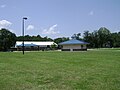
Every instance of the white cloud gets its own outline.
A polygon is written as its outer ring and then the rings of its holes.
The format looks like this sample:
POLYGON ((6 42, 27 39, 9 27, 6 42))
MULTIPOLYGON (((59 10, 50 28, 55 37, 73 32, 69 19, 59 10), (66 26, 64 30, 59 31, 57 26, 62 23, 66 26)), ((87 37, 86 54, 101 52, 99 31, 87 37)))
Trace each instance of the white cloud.
POLYGON ((0 7, 3 8, 7 7, 5 6, 7 5, 1 5, 0 7))
POLYGON ((7 28, 12 25, 12 23, 6 20, 1 20, 0 23, 0 29, 3 28, 7 28))
POLYGON ((56 24, 52 26, 47 29, 44 29, 42 32, 42 34, 52 35, 60 33, 61 32, 57 31, 57 29, 58 25, 56 24))
POLYGON ((32 25, 28 25, 27 30, 33 30, 34 28, 34 26, 32 25))
POLYGON ((89 14, 89 15, 93 16, 91 15, 94 15, 94 11, 90 11, 89 14))

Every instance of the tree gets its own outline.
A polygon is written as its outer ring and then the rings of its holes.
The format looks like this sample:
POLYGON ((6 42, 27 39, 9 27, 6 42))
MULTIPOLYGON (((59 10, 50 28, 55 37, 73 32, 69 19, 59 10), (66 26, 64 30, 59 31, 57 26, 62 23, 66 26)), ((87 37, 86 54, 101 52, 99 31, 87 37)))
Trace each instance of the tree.
POLYGON ((104 27, 102 27, 98 30, 96 30, 91 33, 89 31, 85 31, 84 33, 84 37, 83 35, 85 41, 86 41, 90 43, 89 46, 93 48, 100 48, 107 47, 111 47, 112 44, 111 35, 110 31, 106 28, 104 27))
POLYGON ((99 46, 98 42, 99 44, 98 39, 99 41, 98 36, 98 31, 96 30, 91 33, 88 31, 84 31, 83 35, 84 34, 83 36, 84 40, 85 41, 91 43, 87 46, 94 48, 98 48, 99 46))
MULTIPOLYGON (((39 36, 41 35, 33 36, 25 35, 24 40, 25 41, 54 41, 52 39, 47 37, 48 36, 44 37, 39 36)), ((17 39, 17 41, 23 41, 23 36, 18 36, 17 39)))
POLYGON ((54 42, 58 44, 65 41, 69 40, 68 36, 67 38, 65 37, 61 37, 63 38, 58 38, 54 39, 54 42))
POLYGON ((53 43, 51 46, 52 51, 53 50, 57 49, 57 47, 56 43, 53 43))
POLYGON ((118 32, 114 33, 111 34, 111 39, 110 39, 112 43, 111 44, 112 47, 120 47, 120 32, 116 33, 118 32))
POLYGON ((81 35, 81 33, 77 33, 79 34, 75 34, 70 38, 75 39, 79 40, 81 35))
POLYGON ((15 46, 16 40, 16 35, 8 30, 6 29, 1 29, 0 32, 0 51, 7 51, 7 50, 11 48, 9 47, 15 46))
POLYGON ((90 34, 89 31, 84 31, 83 35, 84 41, 89 42, 87 41, 91 41, 88 39, 90 39, 89 36, 90 38, 90 34))
POLYGON ((93 33, 91 33, 88 31, 84 31, 83 36, 83 40, 90 43, 88 46, 89 47, 93 47, 94 45, 94 41, 93 43, 94 39, 93 41, 94 37, 93 33))
POLYGON ((99 40, 100 47, 105 47, 109 44, 110 34, 111 34, 109 30, 107 28, 103 27, 102 27, 98 30, 99 40))

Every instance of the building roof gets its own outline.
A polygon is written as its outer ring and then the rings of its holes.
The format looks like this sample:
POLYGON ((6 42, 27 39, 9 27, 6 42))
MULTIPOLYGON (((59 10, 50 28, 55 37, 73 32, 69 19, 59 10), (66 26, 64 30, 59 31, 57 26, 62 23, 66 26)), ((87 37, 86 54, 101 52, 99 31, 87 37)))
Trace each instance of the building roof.
MULTIPOLYGON (((24 44, 24 46, 30 46, 28 47, 35 46, 39 46, 37 45, 32 43, 30 44, 24 44)), ((19 44, 21 45, 16 45, 19 46, 23 46, 23 44, 19 44)))
POLYGON ((80 40, 72 39, 61 43, 58 44, 61 45, 68 45, 73 44, 71 45, 78 44, 90 44, 88 43, 80 40))
MULTIPOLYGON (((56 43, 48 41, 44 42, 31 41, 24 41, 24 45, 25 46, 44 46, 56 44, 57 45, 56 43)), ((23 42, 21 41, 17 41, 15 46, 22 46, 23 44, 22 45, 23 42)))

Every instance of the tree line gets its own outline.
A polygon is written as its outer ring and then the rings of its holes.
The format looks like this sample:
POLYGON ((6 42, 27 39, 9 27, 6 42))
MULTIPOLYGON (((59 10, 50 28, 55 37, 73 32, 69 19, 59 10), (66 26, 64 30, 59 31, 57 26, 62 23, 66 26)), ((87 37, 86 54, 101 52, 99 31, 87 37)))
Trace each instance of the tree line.
MULTIPOLYGON (((35 36, 25 35, 24 37, 24 41, 53 41, 53 39, 49 38, 46 36, 47 37, 42 37, 39 35, 35 36)), ((16 39, 16 41, 23 41, 23 36, 17 36, 16 39)))
POLYGON ((102 27, 98 30, 96 30, 92 32, 86 31, 83 33, 83 40, 90 43, 89 46, 91 48, 102 48, 111 47, 109 48, 114 47, 120 47, 120 32, 112 33, 111 34, 110 30, 106 29, 108 28, 102 27))
MULTIPOLYGON (((95 30, 92 32, 88 31, 84 31, 83 36, 83 38, 80 38, 81 34, 82 33, 72 34, 74 35, 70 38, 74 39, 77 39, 85 41, 89 43, 88 47, 91 48, 103 48, 110 47, 108 48, 115 47, 120 47, 120 32, 112 33, 107 28, 103 27, 102 26, 99 30, 95 30)), ((6 51, 10 49, 10 47, 14 47, 17 40, 18 41, 23 41, 23 36, 17 36, 13 33, 11 32, 7 29, 4 29, 4 28, 0 30, 0 51, 6 51)), ((58 44, 61 42, 66 41, 70 39, 69 37, 62 37, 54 39, 46 37, 42 37, 39 35, 35 36, 25 35, 24 37, 24 41, 53 41, 58 44)))
MULTIPOLYGON (((69 40, 69 37, 63 37, 54 39, 50 38, 46 37, 48 36, 44 37, 39 36, 41 35, 33 36, 25 35, 24 37, 24 41, 53 41, 58 44, 58 43, 69 40)), ((17 36, 16 39, 16 41, 23 41, 23 36, 17 36)))

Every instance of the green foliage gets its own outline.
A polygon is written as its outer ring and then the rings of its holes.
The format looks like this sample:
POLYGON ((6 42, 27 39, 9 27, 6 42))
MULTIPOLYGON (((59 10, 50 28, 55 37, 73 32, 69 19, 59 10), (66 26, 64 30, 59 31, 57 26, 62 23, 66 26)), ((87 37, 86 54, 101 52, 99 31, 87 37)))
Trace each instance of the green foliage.
POLYGON ((79 34, 75 34, 70 38, 75 39, 79 40, 81 35, 81 33, 77 33, 79 34))
POLYGON ((86 41, 90 43, 89 46, 90 47, 95 48, 99 48, 114 47, 120 47, 120 33, 111 33, 107 28, 103 27, 102 27, 98 30, 96 30, 90 33, 89 31, 85 31, 84 34, 84 38, 82 38, 86 41))
POLYGON ((0 55, 0 90, 120 90, 120 50, 119 48, 117 49, 98 49, 92 50, 85 52, 25 52, 25 53, 24 57, 21 52, 17 52, 7 53, 1 52, 0 55))
POLYGON ((101 27, 98 31, 98 35, 99 39, 98 37, 99 41, 99 47, 106 47, 107 43, 108 44, 111 32, 110 34, 110 32, 107 28, 103 27, 101 27))
MULTIPOLYGON (((47 37, 48 36, 44 37, 39 36, 41 35, 33 36, 26 35, 25 37, 24 35, 24 40, 27 41, 54 41, 52 39, 47 37)), ((23 41, 23 36, 18 36, 17 39, 17 41, 23 41)))
POLYGON ((110 39, 112 43, 110 44, 114 47, 120 47, 120 32, 116 33, 112 33, 111 35, 111 39, 110 39))
POLYGON ((10 47, 14 46, 16 42, 16 35, 8 30, 6 29, 1 29, 0 32, 0 51, 8 51, 6 50, 10 49, 10 47))
POLYGON ((57 48, 57 46, 54 42, 51 46, 52 51, 53 50, 56 50, 57 48))
POLYGON ((65 41, 69 40, 68 36, 67 38, 65 37, 61 37, 63 38, 58 38, 54 39, 54 42, 58 44, 65 41))

